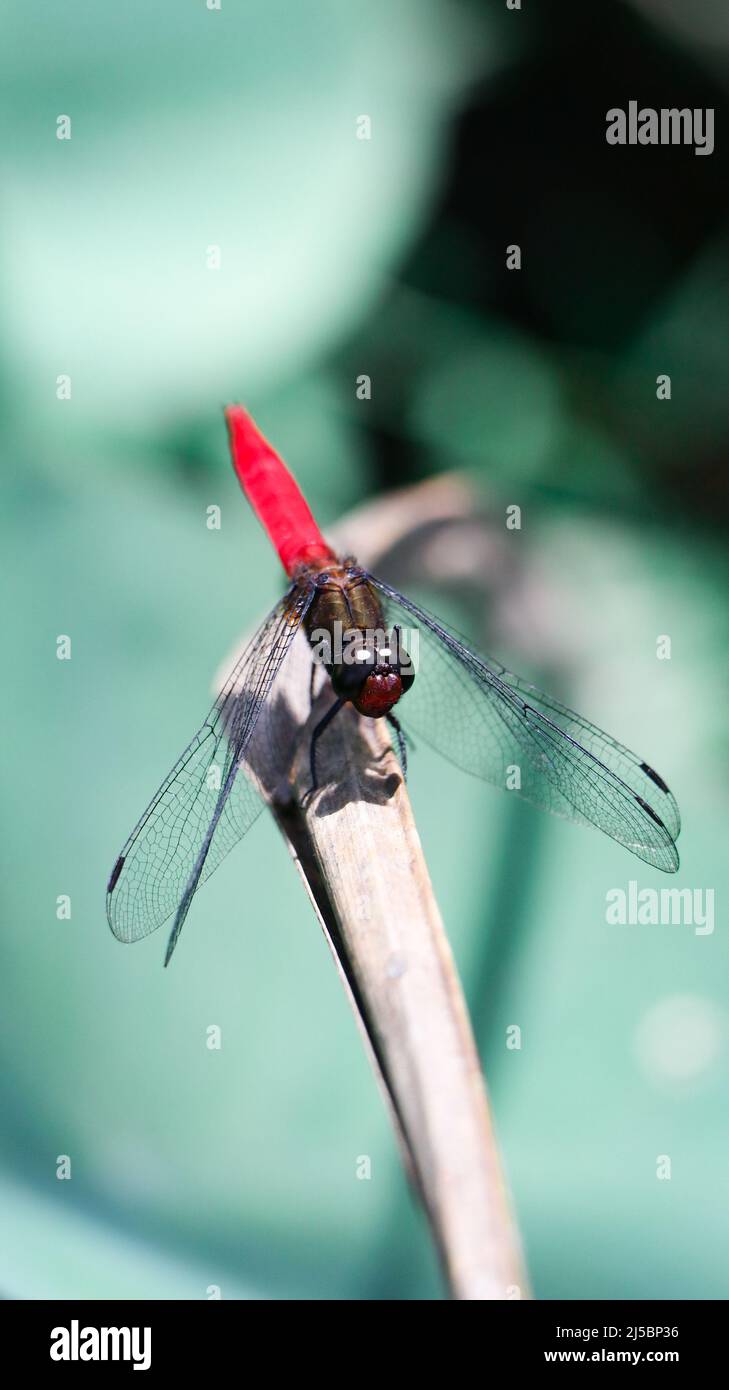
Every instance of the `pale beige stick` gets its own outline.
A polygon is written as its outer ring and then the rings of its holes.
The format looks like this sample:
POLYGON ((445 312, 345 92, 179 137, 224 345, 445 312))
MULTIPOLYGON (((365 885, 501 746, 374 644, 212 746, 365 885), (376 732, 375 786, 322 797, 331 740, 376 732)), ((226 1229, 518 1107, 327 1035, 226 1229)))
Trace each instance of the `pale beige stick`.
MULTIPOLYGON (((434 895, 399 767, 380 724, 365 726, 349 711, 343 712, 320 745, 322 788, 307 807, 306 824, 349 961, 366 1007, 366 1013, 408 1143, 453 1297, 461 1299, 505 1299, 524 1289, 524 1278, 491 1124, 485 1088, 461 990, 434 895)), ((305 746, 295 769, 295 785, 302 789, 310 783, 305 746)))
MULTIPOLYGON (((526 1281, 494 1136, 485 1087, 461 989, 439 913, 400 769, 382 722, 359 719, 349 706, 334 720, 318 747, 319 791, 310 799, 309 749, 311 730, 333 698, 325 688, 309 708, 310 656, 303 637, 279 678, 275 713, 257 740, 249 758, 286 836, 336 956, 354 1008, 365 1030, 387 1090, 405 1152, 425 1205, 454 1299, 503 1299, 527 1296, 526 1281)), ((347 528, 347 544, 356 547, 356 533, 368 534, 360 513, 357 526, 347 528)), ((430 484, 426 512, 434 499, 430 484)))

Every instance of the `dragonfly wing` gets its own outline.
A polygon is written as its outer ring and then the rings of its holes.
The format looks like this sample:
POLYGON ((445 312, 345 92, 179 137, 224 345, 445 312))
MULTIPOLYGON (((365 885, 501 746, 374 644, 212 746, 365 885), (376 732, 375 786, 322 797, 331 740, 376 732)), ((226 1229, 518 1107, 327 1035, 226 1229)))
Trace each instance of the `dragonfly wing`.
POLYGON ((676 802, 662 778, 645 762, 601 730, 486 657, 474 653, 459 635, 382 581, 369 577, 383 596, 387 623, 417 630, 419 649, 415 682, 402 701, 403 722, 462 769, 504 788, 510 787, 537 806, 567 818, 596 826, 647 862, 669 873, 677 870, 679 862, 675 841, 681 826, 676 802))
POLYGON ((605 765, 610 768, 657 813, 674 840, 678 838, 681 829, 680 812, 674 796, 659 774, 636 754, 600 729, 568 708, 496 663, 490 663, 498 676, 532 707, 536 709, 605 765))
POLYGON ((310 601, 310 594, 294 588, 274 609, 247 646, 197 734, 168 775, 129 838, 113 868, 107 891, 107 919, 116 938, 127 943, 149 935, 175 912, 175 921, 166 959, 170 956, 195 891, 254 822, 264 805, 254 783, 240 765, 274 681, 296 635, 310 601))

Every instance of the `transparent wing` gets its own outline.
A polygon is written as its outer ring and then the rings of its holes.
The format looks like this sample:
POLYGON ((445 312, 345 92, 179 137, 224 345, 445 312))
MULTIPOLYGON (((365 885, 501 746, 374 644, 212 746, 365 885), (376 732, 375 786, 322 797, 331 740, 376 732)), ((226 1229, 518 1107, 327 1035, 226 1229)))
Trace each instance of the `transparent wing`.
POLYGON ((475 654, 456 633, 382 581, 369 576, 382 595, 388 625, 402 625, 407 649, 407 629, 417 630, 419 650, 415 682, 396 710, 404 723, 460 768, 504 788, 510 787, 537 806, 567 818, 596 826, 642 859, 667 872, 675 872, 679 864, 675 841, 681 827, 677 804, 665 782, 647 763, 601 730, 486 657, 475 654))
POLYGON ((251 640, 197 734, 168 775, 126 843, 113 868, 107 891, 107 916, 114 935, 123 942, 135 941, 153 932, 175 912, 176 916, 165 960, 170 958, 196 888, 210 875, 255 820, 264 805, 254 784, 239 766, 277 674, 289 650, 311 600, 310 593, 294 587, 274 609, 251 640))

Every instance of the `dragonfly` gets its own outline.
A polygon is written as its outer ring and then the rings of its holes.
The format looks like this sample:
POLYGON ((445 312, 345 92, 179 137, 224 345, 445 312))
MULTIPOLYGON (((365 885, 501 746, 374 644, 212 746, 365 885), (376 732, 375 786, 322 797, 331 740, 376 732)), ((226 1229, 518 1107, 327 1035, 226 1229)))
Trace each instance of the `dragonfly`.
POLYGON ((678 869, 679 810, 667 783, 646 761, 590 722, 469 645, 457 631, 349 557, 341 557, 327 544, 293 475, 242 405, 231 405, 225 411, 233 466, 244 491, 277 551, 289 585, 248 644, 197 733, 164 780, 116 859, 107 887, 107 915, 112 932, 122 943, 142 939, 173 918, 164 963, 168 965, 196 891, 256 820, 265 803, 246 759, 298 634, 305 634, 314 666, 322 666, 333 700, 312 733, 310 751, 312 790, 317 787, 316 747, 341 709, 349 704, 362 719, 386 719, 406 774, 408 741, 412 732, 466 772, 515 793, 542 809, 600 830, 648 864, 670 874, 678 869), (417 663, 409 648, 418 645, 417 663))

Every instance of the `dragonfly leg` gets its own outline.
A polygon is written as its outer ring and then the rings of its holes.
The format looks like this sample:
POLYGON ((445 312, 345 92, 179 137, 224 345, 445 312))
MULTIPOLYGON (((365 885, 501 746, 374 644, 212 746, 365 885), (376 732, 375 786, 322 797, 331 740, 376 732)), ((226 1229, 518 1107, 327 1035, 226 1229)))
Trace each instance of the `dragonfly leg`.
POLYGON ((316 774, 316 742, 346 702, 345 697, 341 697, 336 700, 319 722, 312 733, 310 751, 310 766, 312 783, 309 795, 317 790, 318 784, 316 774))
POLYGON ((407 744, 405 734, 396 716, 390 711, 386 717, 388 722, 395 731, 404 780, 407 781, 407 744))

